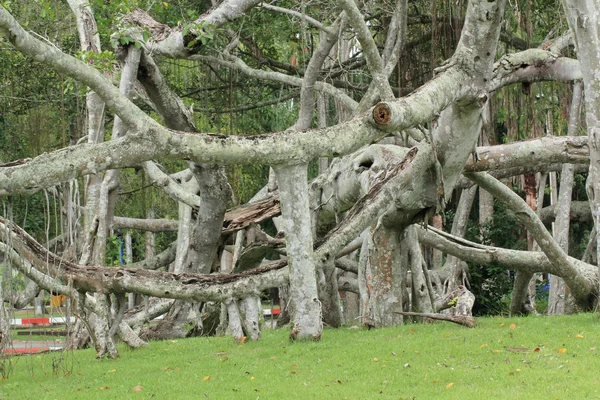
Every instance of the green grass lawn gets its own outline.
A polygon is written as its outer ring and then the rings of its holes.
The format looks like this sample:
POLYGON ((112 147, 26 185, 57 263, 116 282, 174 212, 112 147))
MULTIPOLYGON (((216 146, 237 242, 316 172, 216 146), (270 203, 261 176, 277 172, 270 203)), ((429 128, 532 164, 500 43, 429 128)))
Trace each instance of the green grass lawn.
POLYGON ((321 342, 290 343, 287 330, 264 331, 261 342, 233 343, 229 337, 199 338, 151 343, 147 348, 132 351, 120 346, 121 358, 96 360, 91 350, 12 358, 12 371, 8 379, 0 381, 0 398, 5 399, 281 399, 589 399, 600 398, 599 369, 600 320, 597 315, 581 314, 566 317, 490 318, 479 319, 477 328, 469 329, 448 323, 418 324, 369 331, 343 328, 325 331, 321 342))

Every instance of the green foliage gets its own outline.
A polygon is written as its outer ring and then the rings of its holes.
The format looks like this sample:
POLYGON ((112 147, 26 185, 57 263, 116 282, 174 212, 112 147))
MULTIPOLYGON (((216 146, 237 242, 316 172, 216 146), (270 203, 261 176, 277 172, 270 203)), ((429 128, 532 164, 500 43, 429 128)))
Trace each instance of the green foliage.
POLYGON ((114 235, 108 238, 106 243, 105 266, 121 266, 121 246, 123 242, 121 237, 114 235))
POLYGON ((25 288, 25 280, 23 275, 17 272, 17 270, 11 267, 7 264, 3 263, 4 264, 0 264, 0 283, 5 294, 6 293, 15 293, 21 291, 25 288))
MULTIPOLYGON (((512 286, 512 275, 505 267, 494 264, 486 265, 481 265, 473 263, 468 263, 471 289, 476 299, 473 310, 474 315, 490 315, 507 314, 512 286)), ((514 250, 526 250, 527 246, 525 233, 515 215, 507 209, 503 203, 495 201, 493 218, 482 229, 481 243, 514 250)), ((472 235, 475 230, 471 229, 469 231, 472 235)))

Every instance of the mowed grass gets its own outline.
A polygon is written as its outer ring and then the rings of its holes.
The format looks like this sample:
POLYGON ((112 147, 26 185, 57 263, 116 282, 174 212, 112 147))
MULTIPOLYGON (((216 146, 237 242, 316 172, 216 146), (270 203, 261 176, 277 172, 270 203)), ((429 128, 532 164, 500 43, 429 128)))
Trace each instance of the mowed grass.
POLYGON ((592 313, 564 317, 482 318, 474 330, 447 323, 415 324, 376 330, 326 329, 321 342, 290 343, 287 330, 264 331, 262 341, 236 344, 229 337, 199 338, 151 343, 147 348, 132 350, 120 347, 121 356, 118 360, 94 359, 94 352, 90 350, 12 358, 12 374, 0 383, 0 398, 8 399, 353 399, 600 399, 597 375, 600 368, 600 319, 592 313))

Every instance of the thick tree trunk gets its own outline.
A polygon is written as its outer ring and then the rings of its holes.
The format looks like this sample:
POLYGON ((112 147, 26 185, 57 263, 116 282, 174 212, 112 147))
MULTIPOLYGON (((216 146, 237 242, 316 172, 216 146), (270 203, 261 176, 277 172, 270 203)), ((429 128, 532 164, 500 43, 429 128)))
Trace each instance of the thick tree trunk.
POLYGON ((362 304, 364 310, 370 310, 372 317, 364 320, 365 325, 377 327, 391 326, 402 323, 402 317, 393 312, 407 309, 409 302, 409 296, 406 286, 407 280, 408 256, 403 263, 400 233, 395 229, 386 228, 384 225, 380 225, 372 231, 368 255, 367 267, 370 273, 366 272, 363 279, 367 290, 366 304, 362 304))
POLYGON ((307 165, 294 165, 292 166, 280 166, 274 167, 280 192, 281 202, 281 207, 287 246, 288 262, 290 266, 290 299, 293 311, 292 318, 293 326, 289 336, 293 339, 305 339, 320 340, 322 334, 321 305, 318 299, 315 265, 313 250, 312 228, 308 194, 307 165))
MULTIPOLYGON (((597 78, 597 72, 600 68, 600 33, 599 23, 600 19, 600 4, 594 0, 562 0, 570 29, 573 35, 576 49, 581 66, 585 91, 585 111, 590 153, 590 163, 589 172, 586 184, 586 188, 594 221, 596 232, 600 232, 600 82, 597 78)), ((596 252, 600 256, 600 235, 596 235, 597 241, 596 252)), ((597 255, 596 259, 600 260, 597 255)))

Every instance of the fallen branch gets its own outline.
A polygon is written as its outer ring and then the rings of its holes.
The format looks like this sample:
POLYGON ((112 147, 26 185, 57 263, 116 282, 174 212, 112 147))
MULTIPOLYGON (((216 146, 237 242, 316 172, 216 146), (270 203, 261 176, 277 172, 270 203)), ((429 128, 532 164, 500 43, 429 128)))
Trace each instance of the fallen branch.
POLYGON ((435 320, 439 320, 451 322, 471 328, 475 327, 475 318, 467 316, 454 316, 442 314, 432 313, 425 313, 407 312, 393 311, 395 313, 407 316, 415 316, 427 318, 435 320))

